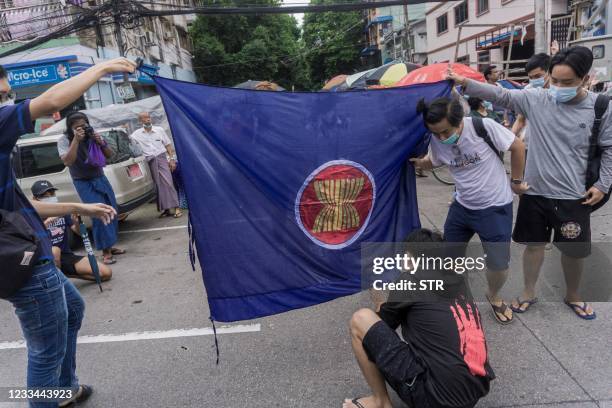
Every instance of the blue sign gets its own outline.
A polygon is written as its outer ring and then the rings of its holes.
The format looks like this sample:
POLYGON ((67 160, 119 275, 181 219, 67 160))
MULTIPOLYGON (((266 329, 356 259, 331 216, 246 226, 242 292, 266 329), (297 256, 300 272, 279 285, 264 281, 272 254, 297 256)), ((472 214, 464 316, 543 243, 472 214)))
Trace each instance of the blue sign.
POLYGON ((70 67, 68 63, 55 63, 57 64, 40 65, 22 68, 8 69, 8 80, 11 86, 15 88, 43 84, 48 84, 60 82, 70 77, 70 67))

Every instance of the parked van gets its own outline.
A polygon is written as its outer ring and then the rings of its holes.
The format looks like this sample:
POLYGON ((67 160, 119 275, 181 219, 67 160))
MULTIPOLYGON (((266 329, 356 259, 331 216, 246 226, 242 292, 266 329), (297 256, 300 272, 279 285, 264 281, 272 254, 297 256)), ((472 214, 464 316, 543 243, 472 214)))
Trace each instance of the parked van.
MULTIPOLYGON (((144 156, 136 156, 132 148, 128 134, 124 128, 95 129, 108 143, 115 153, 107 162, 104 172, 114 190, 118 207, 118 213, 124 217, 130 212, 142 205, 152 201, 156 196, 156 189, 144 156)), ((60 202, 81 202, 72 182, 68 169, 63 163, 58 154, 57 143, 62 134, 42 136, 34 134, 22 137, 17 143, 14 151, 13 165, 19 185, 26 195, 30 195, 32 184, 38 180, 45 179, 51 182, 58 189, 57 196, 60 202)))

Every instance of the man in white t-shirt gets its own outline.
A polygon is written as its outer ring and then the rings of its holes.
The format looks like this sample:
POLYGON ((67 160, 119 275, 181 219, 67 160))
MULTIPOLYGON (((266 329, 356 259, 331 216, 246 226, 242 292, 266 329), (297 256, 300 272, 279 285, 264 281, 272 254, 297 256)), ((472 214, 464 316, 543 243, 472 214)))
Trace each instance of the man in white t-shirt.
POLYGON ((512 210, 513 192, 520 195, 529 188, 522 179, 525 161, 525 149, 523 143, 506 128, 490 119, 464 117, 464 111, 458 99, 440 98, 427 105, 422 100, 417 108, 423 115, 426 126, 435 135, 431 139, 429 155, 421 159, 411 159, 415 166, 426 169, 443 165, 447 165, 455 181, 456 190, 455 199, 451 205, 444 228, 445 240, 450 243, 466 243, 477 233, 487 257, 488 298, 497 321, 503 324, 510 323, 513 318, 512 311, 498 294, 507 279, 510 256, 510 247, 512 228, 512 210), (507 177, 504 165, 498 153, 505 151, 511 151, 511 180, 507 177), (478 132, 475 127, 481 124, 486 132, 478 132))

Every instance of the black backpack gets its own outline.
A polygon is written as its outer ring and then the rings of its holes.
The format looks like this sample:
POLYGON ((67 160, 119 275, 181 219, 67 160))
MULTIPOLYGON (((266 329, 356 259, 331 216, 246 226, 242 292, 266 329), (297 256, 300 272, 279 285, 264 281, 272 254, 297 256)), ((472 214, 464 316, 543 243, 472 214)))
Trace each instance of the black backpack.
MULTIPOLYGON (((602 119, 608 108, 610 100, 610 98, 603 94, 598 94, 595 104, 595 119, 593 124, 589 146, 588 160, 587 164, 586 179, 585 185, 587 190, 595 184, 599 178, 603 150, 599 144, 599 136, 602 119)), ((612 185, 610 191, 606 192, 602 200, 596 204, 592 206, 592 211, 595 211, 607 203, 612 192, 612 185)))
POLYGON ((6 299, 16 293, 19 289, 23 287, 32 276, 34 267, 40 255, 39 240, 33 230, 22 215, 17 212, 12 212, 0 209, 0 298, 6 299))
POLYGON ((482 138, 490 147, 495 153, 502 162, 504 162, 504 151, 500 150, 495 146, 488 133, 484 125, 482 117, 476 117, 472 116, 472 123, 478 136, 482 138))

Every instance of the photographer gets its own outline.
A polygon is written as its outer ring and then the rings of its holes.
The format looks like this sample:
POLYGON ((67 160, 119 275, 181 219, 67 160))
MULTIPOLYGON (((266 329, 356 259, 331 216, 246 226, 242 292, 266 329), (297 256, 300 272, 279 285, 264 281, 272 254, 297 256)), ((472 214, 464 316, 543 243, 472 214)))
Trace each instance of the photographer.
MULTIPOLYGON (((63 162, 69 169, 75 187, 83 203, 104 203, 117 209, 115 194, 110 183, 104 174, 103 168, 105 164, 104 158, 112 157, 113 152, 108 146, 107 142, 90 127, 88 116, 80 112, 73 112, 66 117, 66 133, 58 142, 58 152, 63 162), (100 150, 104 157, 100 157, 100 150)), ((106 226, 98 220, 93 219, 93 237, 96 248, 103 251, 103 262, 106 266, 116 263, 114 255, 125 254, 124 250, 113 247, 117 240, 118 223, 116 219, 106 226)))

